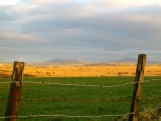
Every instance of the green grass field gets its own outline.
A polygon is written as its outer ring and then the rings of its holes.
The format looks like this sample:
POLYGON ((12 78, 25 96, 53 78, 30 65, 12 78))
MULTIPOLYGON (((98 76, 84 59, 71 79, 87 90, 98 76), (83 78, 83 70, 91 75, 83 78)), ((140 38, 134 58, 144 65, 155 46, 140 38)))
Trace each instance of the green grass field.
MULTIPOLYGON (((111 114, 117 115, 118 114, 124 114, 129 113, 130 109, 134 85, 130 84, 123 86, 110 88, 96 87, 87 87, 73 86, 53 85, 41 84, 27 83, 23 83, 21 95, 21 101, 20 101, 18 114, 19 116, 38 115, 45 115, 49 114, 50 115, 54 115, 87 116, 112 115, 111 114)), ((96 85, 109 86, 116 85, 120 85, 125 83, 134 82, 134 77, 123 77, 97 77, 65 78, 24 78, 24 81, 41 82, 48 82, 68 84, 75 84, 96 85)), ((152 81, 147 83, 143 83, 142 98, 140 108, 140 112, 149 107, 156 108, 161 101, 157 97, 161 97, 161 81, 152 81), (147 98, 157 98, 152 100, 147 100, 147 98)), ((61 119, 67 121, 100 121, 113 120, 117 118, 117 117, 88 118, 75 118, 53 117, 29 117, 27 118, 19 118, 18 121, 53 121, 57 119, 61 119)), ((11 84, 4 84, 0 83, 0 117, 3 117, 5 115, 6 105, 6 99, 7 101, 10 85, 11 84)), ((161 79, 161 77, 146 77, 145 80, 157 79, 161 79)), ((11 80, 8 78, 0 78, 0 82, 5 82, 11 80)), ((1 121, 5 119, 0 119, 1 121)))

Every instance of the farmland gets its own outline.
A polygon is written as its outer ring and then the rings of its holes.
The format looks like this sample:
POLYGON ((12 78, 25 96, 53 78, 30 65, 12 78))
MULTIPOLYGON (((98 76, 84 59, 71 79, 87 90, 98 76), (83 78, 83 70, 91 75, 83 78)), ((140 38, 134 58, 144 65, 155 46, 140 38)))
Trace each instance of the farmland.
MULTIPOLYGON (((110 76, 135 76, 136 66, 137 65, 130 65, 112 66, 50 66, 46 67, 42 66, 30 66, 26 64, 24 72, 24 76, 27 77, 91 77, 110 76)), ((147 65, 145 68, 145 76, 161 76, 161 66, 159 65, 147 65)), ((12 64, 7 64, 3 66, 0 66, 0 77, 11 77, 12 71, 12 64)))
MULTIPOLYGON (((133 84, 128 84, 128 85, 110 88, 94 87, 88 87, 64 85, 48 85, 44 83, 47 82, 66 84, 70 84, 91 85, 97 85, 106 86, 121 85, 125 83, 134 82, 134 76, 113 76, 111 77, 48 77, 34 78, 24 78, 24 82, 45 82, 43 83, 23 83, 21 95, 21 99, 19 107, 19 116, 40 115, 53 115, 51 114, 58 115, 64 115, 62 114, 73 116, 81 115, 86 116, 92 116, 118 114, 124 114, 129 113, 131 102, 133 90, 133 84)), ((160 89, 161 85, 160 81, 152 81, 147 83, 143 83, 142 97, 140 110, 143 111, 149 107, 156 108, 160 101, 157 97, 160 97, 161 91, 160 89)), ((0 96, 1 94, 0 101, 1 99, 0 106, 0 116, 4 116, 5 111, 6 107, 6 101, 8 96, 9 88, 9 83, 5 84, 0 84, 0 96)), ((92 121, 96 119, 80 118, 66 118, 60 117, 56 118, 52 117, 30 117, 28 118, 20 118, 19 121, 23 120, 24 121, 47 120, 60 119, 78 121, 90 120, 92 121)), ((117 117, 103 117, 101 118, 97 118, 98 121, 112 119, 114 120, 117 117)), ((161 79, 161 77, 155 77, 146 77, 145 80, 157 79, 161 79)), ((10 81, 10 78, 1 78, 0 81, 2 82, 6 82, 10 81)))
MULTIPOLYGON (((30 116, 26 118, 18 118, 19 121, 24 120, 28 121, 41 120, 45 121, 58 119, 78 121, 88 120, 92 121, 96 119, 87 117, 78 118, 78 116, 89 116, 112 115, 120 115, 129 113, 132 100, 133 89, 134 85, 133 83, 135 78, 136 65, 130 65, 108 66, 43 66, 32 66, 26 64, 24 72, 24 77, 22 89, 18 115, 21 116, 30 116), (60 115, 56 117, 50 116, 43 117, 45 115, 60 115), (31 115, 43 115, 39 116, 31 117, 31 115), (100 85, 98 86, 87 86, 89 85, 100 85), (88 85, 86 86, 80 86, 82 85, 88 85), (77 116, 75 117, 69 117, 71 116, 77 116), (52 84, 47 84, 49 82, 52 84), (114 86, 119 85, 121 86, 114 86), (113 87, 106 87, 111 86, 113 87)), ((160 84, 161 76, 161 65, 147 65, 145 68, 145 80, 152 80, 149 82, 143 83, 142 98, 141 102, 140 111, 142 111, 153 108, 156 108, 159 103, 160 105, 161 83, 160 84)), ((10 84, 8 83, 0 83, 0 101, 0 116, 5 116, 6 104, 8 96, 10 84)), ((13 64, 5 64, 0 66, 0 82, 9 82, 12 72, 13 64)), ((114 120, 119 117, 106 116, 101 117, 96 118, 97 121, 106 120, 114 120)))

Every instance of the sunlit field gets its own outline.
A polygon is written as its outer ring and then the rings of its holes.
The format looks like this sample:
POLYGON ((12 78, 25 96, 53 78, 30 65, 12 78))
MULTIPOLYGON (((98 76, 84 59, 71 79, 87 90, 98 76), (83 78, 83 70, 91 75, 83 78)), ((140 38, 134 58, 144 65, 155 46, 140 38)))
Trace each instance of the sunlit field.
MULTIPOLYGON (((135 65, 117 66, 57 66, 47 67, 29 66, 26 64, 24 71, 24 76, 27 77, 92 77, 109 76, 135 76, 136 67, 135 65)), ((145 68, 145 76, 161 76, 161 66, 159 65, 147 65, 145 68)), ((12 73, 12 66, 11 64, 9 65, 0 66, 0 77, 10 77, 12 73)))

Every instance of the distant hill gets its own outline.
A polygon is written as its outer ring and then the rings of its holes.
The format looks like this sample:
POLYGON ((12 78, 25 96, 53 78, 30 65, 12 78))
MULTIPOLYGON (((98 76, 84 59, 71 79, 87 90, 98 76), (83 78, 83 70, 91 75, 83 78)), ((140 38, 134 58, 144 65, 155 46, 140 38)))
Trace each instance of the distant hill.
MULTIPOLYGON (((42 62, 27 62, 27 65, 30 66, 48 67, 59 66, 111 66, 126 65, 136 65, 137 63, 137 58, 133 58, 127 57, 128 58, 124 58, 116 60, 111 61, 99 62, 93 62, 82 60, 66 59, 57 59, 59 58, 48 60, 50 61, 42 62)), ((150 65, 161 65, 161 62, 149 61, 147 57, 147 64, 150 65)), ((14 63, 4 62, 0 62, 0 66, 2 66, 4 64, 12 64, 14 63)))
POLYGON ((46 61, 45 64, 49 64, 62 65, 83 65, 91 63, 92 62, 80 60, 64 59, 51 59, 53 60, 46 61))
MULTIPOLYGON (((137 64, 137 61, 139 61, 135 58, 130 58, 129 57, 125 58, 116 60, 110 61, 99 63, 93 63, 86 65, 89 66, 111 66, 126 65, 133 65, 137 64)), ((152 64, 156 65, 154 64, 158 65, 161 65, 161 62, 149 61, 147 59, 147 64, 150 65, 148 64, 152 65, 150 64, 154 65, 152 64)))
POLYGON ((125 58, 117 60, 103 62, 101 63, 93 63, 86 66, 112 66, 125 65, 130 63, 131 64, 136 64, 137 63, 137 59, 135 58, 125 58))
POLYGON ((54 59, 50 60, 44 63, 60 63, 58 64, 63 63, 71 63, 80 62, 78 60, 66 59, 54 59))

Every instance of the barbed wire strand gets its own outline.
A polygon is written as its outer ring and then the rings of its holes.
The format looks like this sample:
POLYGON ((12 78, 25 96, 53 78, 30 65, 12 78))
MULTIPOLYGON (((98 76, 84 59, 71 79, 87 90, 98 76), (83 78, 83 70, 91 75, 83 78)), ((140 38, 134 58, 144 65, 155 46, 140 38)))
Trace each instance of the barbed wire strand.
MULTIPOLYGON (((87 87, 95 87, 108 88, 119 87, 128 85, 133 84, 139 83, 137 82, 131 82, 118 85, 109 86, 103 85, 92 85, 78 84, 70 84, 60 83, 46 82, 41 82, 27 81, 22 81, 21 83, 25 83, 36 84, 40 84, 53 85, 68 86, 72 86, 87 87)), ((140 83, 145 83, 150 82, 156 80, 154 81, 159 80, 161 80, 161 79, 154 79, 150 80, 145 80, 140 83)), ((11 82, 0 82, 0 84, 17 83, 18 83, 20 82, 13 81, 9 81, 11 82)))
MULTIPOLYGON (((41 84, 52 85, 68 86, 73 86, 86 87, 99 87, 108 88, 112 87, 125 86, 125 85, 139 83, 137 82, 131 82, 118 85, 109 86, 97 85, 92 85, 78 84, 68 84, 70 83, 66 84, 64 83, 60 83, 46 82, 41 82, 27 81, 22 81, 21 83, 37 84, 41 84)), ((14 83, 18 83, 20 82, 12 81, 10 82, 0 82, 1 84, 14 83)))
MULTIPOLYGON (((18 101, 25 102, 25 101, 28 102, 26 101, 33 102, 47 100, 59 101, 64 102, 70 101, 71 103, 71 101, 74 102, 92 102, 90 103, 95 102, 131 102, 134 100, 119 100, 115 99, 109 100, 105 99, 99 100, 91 100, 83 99, 85 100, 73 99, 67 99, 63 98, 65 99, 49 98, 42 98, 38 99, 28 99, 20 100, 18 101)), ((23 81, 23 83, 27 83, 42 84, 46 84, 57 85, 70 86, 74 86, 89 87, 101 87, 108 88, 122 86, 126 86, 124 85, 139 83, 137 82, 132 82, 126 83, 119 85, 108 86, 94 85, 90 85, 74 84, 67 84, 61 83, 45 82, 41 82, 27 81, 23 81)), ((161 97, 156 97, 158 98, 144 98, 141 100, 161 100, 161 97)), ((161 80, 159 79, 153 79, 149 80, 145 80, 141 82, 144 83, 145 81, 145 83, 149 82, 153 80, 161 80)), ((10 82, 0 82, 1 83, 18 83, 20 82, 12 81, 10 82)), ((0 100, 0 102, 4 102, 9 101, 7 102, 12 101, 14 100, 0 100)))
POLYGON ((95 116, 89 115, 90 116, 79 115, 73 116, 75 115, 71 116, 73 115, 54 115, 50 114, 42 115, 41 114, 35 115, 21 116, 12 116, 0 117, 0 119, 4 119, 13 117, 18 118, 27 118, 42 117, 56 117, 71 118, 96 118, 111 117, 119 117, 128 116, 136 113, 128 113, 126 114, 122 114, 114 115, 116 114, 104 115, 95 116))
MULTIPOLYGON (((133 84, 139 83, 137 82, 131 82, 118 85, 109 86, 103 85, 92 85, 78 84, 70 84, 60 83, 46 82, 41 82, 27 81, 22 81, 21 83, 37 84, 40 84, 53 85, 68 86, 72 86, 87 87, 95 87, 108 88, 119 87, 128 85, 133 84)), ((18 83, 20 82, 12 81, 10 82, 0 82, 0 84, 17 83, 18 83)), ((150 80, 146 80, 148 81, 142 81, 142 83, 146 82, 150 82, 150 80)))
POLYGON ((161 79, 151 79, 149 80, 145 80, 142 82, 146 82, 157 81, 161 81, 161 79))
POLYGON ((26 83, 30 83, 41 84, 54 85, 67 86, 73 86, 86 87, 96 87, 109 88, 115 87, 124 86, 130 84, 139 83, 137 82, 131 82, 118 85, 109 86, 103 85, 93 85, 79 84, 69 84, 59 83, 45 82, 24 82, 26 83))
MULTIPOLYGON (((114 115, 116 114, 104 115, 95 116, 89 115, 91 116, 78 115, 74 116, 73 114, 73 116, 69 115, 57 115, 47 114, 41 115, 43 114, 34 115, 20 116, 10 116, 0 117, 0 119, 13 118, 11 117, 20 118, 29 118, 44 117, 56 117, 71 118, 96 118, 111 117, 123 117, 135 114, 135 112, 133 112, 131 113, 122 114, 118 114, 114 115)), ((139 112, 139 115, 149 112, 150 111, 142 111, 144 112, 139 112)), ((161 107, 157 108, 151 110, 153 111, 158 111, 156 110, 161 109, 161 107)))

